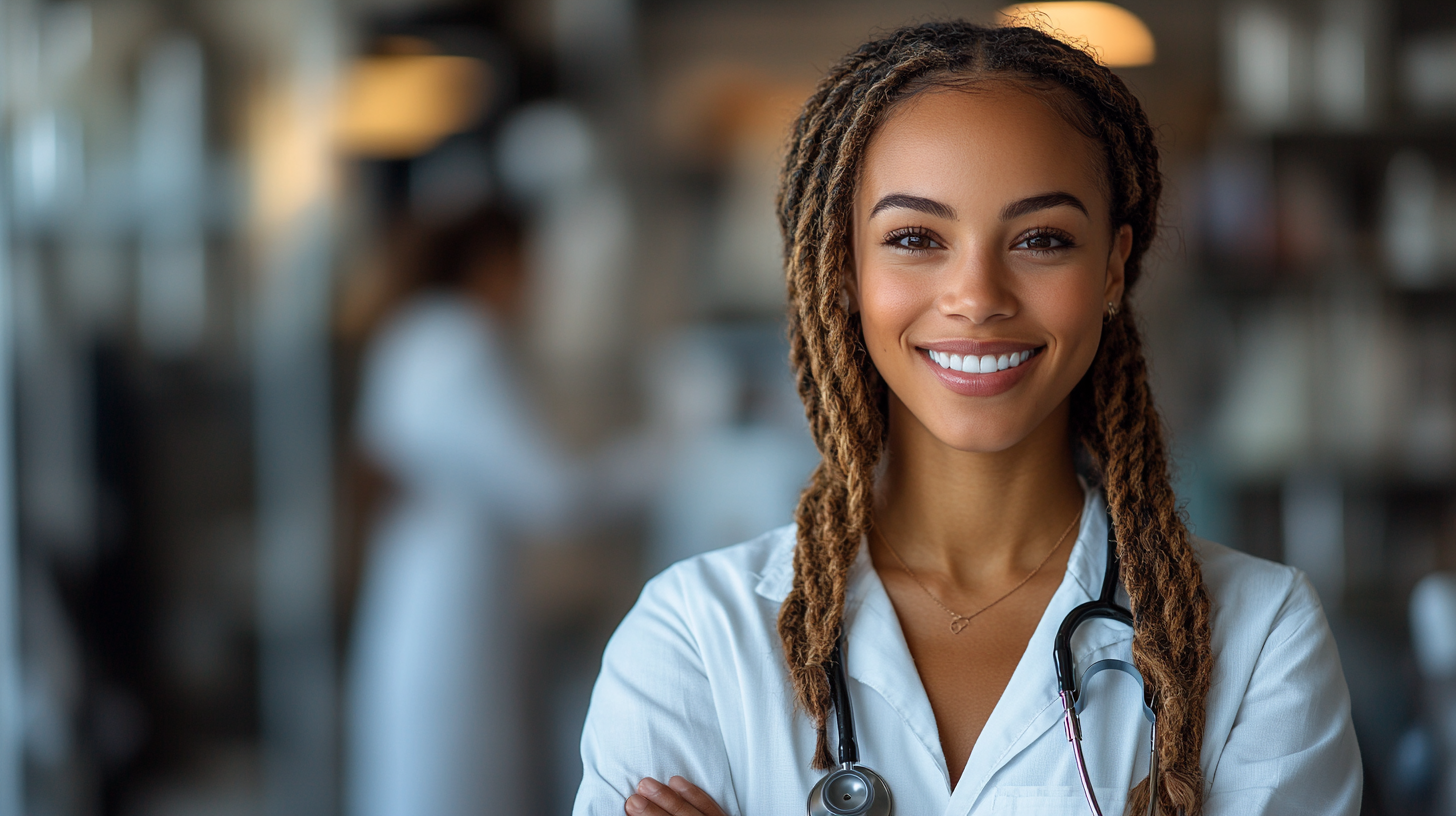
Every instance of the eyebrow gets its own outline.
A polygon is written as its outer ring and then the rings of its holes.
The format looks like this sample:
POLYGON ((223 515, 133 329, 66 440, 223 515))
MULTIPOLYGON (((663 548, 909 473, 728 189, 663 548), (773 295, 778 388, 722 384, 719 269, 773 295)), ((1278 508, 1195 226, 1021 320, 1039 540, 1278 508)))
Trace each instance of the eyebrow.
MULTIPOLYGON (((1000 221, 1011 220, 1035 212, 1060 206, 1071 206, 1090 216, 1085 204, 1073 194, 1059 191, 1026 198, 1006 205, 999 214, 1000 221)), ((924 197, 900 193, 893 193, 882 197, 870 211, 870 219, 888 209, 909 209, 947 220, 955 220, 957 215, 954 209, 946 204, 924 197)))
POLYGON ((957 216, 955 210, 951 207, 935 200, 913 195, 897 193, 893 193, 885 196, 877 202, 871 211, 869 217, 873 218, 881 212, 885 210, 898 208, 909 209, 947 220, 955 220, 957 216))
POLYGON ((1006 205, 1000 212, 1000 220, 1004 221, 1014 219, 1035 212, 1060 206, 1070 206, 1079 210, 1085 215, 1090 215, 1086 207, 1080 199, 1069 193, 1059 191, 1051 193, 1029 197, 1006 205))

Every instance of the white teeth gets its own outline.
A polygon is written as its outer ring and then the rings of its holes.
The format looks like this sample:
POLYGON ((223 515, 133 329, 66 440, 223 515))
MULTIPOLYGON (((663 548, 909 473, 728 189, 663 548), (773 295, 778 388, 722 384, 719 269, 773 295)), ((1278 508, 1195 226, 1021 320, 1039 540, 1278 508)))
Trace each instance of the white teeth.
POLYGON ((943 368, 975 374, 991 373, 1019 366, 1033 356, 1034 350, 1027 350, 999 355, 985 355, 981 356, 971 355, 961 355, 931 350, 927 350, 931 359, 943 368))

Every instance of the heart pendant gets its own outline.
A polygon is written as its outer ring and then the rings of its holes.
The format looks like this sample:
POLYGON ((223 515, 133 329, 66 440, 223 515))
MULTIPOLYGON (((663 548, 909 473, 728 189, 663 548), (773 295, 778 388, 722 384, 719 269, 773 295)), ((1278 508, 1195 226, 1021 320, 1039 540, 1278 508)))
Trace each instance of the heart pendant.
POLYGON ((969 624, 969 619, 958 616, 950 622, 950 629, 953 634, 958 634, 966 628, 969 624))

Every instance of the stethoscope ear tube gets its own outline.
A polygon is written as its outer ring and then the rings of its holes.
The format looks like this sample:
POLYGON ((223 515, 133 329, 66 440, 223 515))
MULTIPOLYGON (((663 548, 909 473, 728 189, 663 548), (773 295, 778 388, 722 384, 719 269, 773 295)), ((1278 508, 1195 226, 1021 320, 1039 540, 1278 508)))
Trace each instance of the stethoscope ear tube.
MULTIPOLYGON (((1094 792, 1082 746, 1082 735, 1079 716, 1085 705, 1085 700, 1074 691, 1059 693, 1064 709, 1064 726, 1067 738, 1072 745, 1079 778, 1089 808, 1095 816, 1103 816, 1094 792)), ((1157 742, 1158 727, 1154 710, 1143 701, 1143 715, 1151 723, 1148 778, 1149 796, 1147 816, 1156 814, 1159 776, 1157 742)), ((1144 678, 1134 665, 1126 661, 1114 659, 1104 659, 1088 667, 1077 686, 1084 690, 1088 680, 1097 674, 1109 670, 1124 672, 1137 681, 1140 694, 1145 694, 1144 678)))
POLYGON ((1131 612, 1115 603, 1115 595, 1120 566, 1114 527, 1109 513, 1107 520, 1107 561, 1099 599, 1077 606, 1063 621, 1054 640, 1054 658, 1060 697, 1064 710, 1064 726, 1068 741, 1072 744, 1079 777, 1088 806, 1095 816, 1102 816, 1092 785, 1081 743, 1082 737, 1079 715, 1086 704, 1081 694, 1090 678, 1108 669, 1124 672, 1137 681, 1143 702, 1143 716, 1151 723, 1149 772, 1149 798, 1147 816, 1153 816, 1157 811, 1159 775, 1157 745, 1158 730, 1155 711, 1146 703, 1146 687, 1144 678, 1133 664, 1124 660, 1107 659, 1094 663, 1086 669, 1079 681, 1075 673, 1071 645, 1072 635, 1083 622, 1096 618, 1105 618, 1136 628, 1131 612))
POLYGON ((859 754, 855 733, 852 706, 847 686, 847 673, 844 665, 843 646, 843 635, 841 634, 834 646, 831 658, 832 663, 827 670, 836 717, 838 749, 838 761, 841 766, 859 763, 859 754))
POLYGON ((808 816, 892 816, 893 800, 887 783, 877 772, 860 764, 843 650, 843 634, 834 646, 830 664, 826 666, 836 717, 839 767, 820 779, 811 790, 807 805, 808 816))

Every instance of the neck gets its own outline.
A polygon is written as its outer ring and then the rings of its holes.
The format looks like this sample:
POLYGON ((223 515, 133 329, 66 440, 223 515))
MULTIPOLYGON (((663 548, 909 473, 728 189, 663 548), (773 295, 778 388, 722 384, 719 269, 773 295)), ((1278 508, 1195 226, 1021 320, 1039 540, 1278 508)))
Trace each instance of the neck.
MULTIPOLYGON (((875 528, 916 572, 938 572, 959 587, 970 588, 1004 576, 1024 574, 1038 565, 1079 512, 1085 498, 1075 473, 1069 430, 1069 405, 1064 402, 1029 436, 1009 449, 991 452, 967 452, 948 447, 927 430, 892 394, 885 468, 877 486, 875 528)), ((1059 546, 1069 550, 1074 529, 1059 546)))

